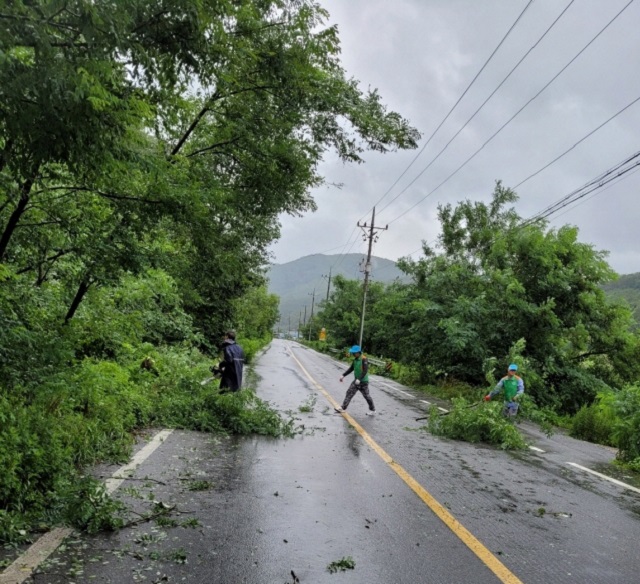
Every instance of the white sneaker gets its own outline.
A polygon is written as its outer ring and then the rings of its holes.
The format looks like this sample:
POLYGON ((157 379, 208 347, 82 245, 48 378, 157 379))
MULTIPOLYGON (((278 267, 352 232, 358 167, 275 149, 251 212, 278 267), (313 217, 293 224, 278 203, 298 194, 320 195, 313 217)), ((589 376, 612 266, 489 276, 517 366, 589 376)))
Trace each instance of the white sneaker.
POLYGON ((366 412, 366 415, 370 416, 374 416, 376 415, 376 411, 374 410, 370 410, 366 412))

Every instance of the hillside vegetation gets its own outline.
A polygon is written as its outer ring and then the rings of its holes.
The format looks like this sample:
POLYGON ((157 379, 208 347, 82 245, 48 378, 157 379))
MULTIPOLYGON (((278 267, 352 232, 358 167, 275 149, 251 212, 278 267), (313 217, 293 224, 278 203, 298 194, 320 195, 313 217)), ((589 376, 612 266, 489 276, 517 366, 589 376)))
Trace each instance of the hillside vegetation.
POLYGON ((277 318, 277 298, 267 292, 264 274, 269 245, 278 237, 280 213, 300 214, 315 207, 309 191, 324 182, 317 169, 325 151, 334 150, 342 162, 360 162, 362 152, 415 147, 419 134, 398 113, 387 110, 376 90, 365 91, 341 69, 337 28, 324 26, 326 11, 308 0, 177 0, 171 3, 136 0, 113 2, 36 0, 4 3, 0 33, 0 469, 0 541, 18 542, 30 538, 30 531, 63 522, 91 530, 116 526, 111 503, 94 480, 82 478, 86 466, 98 461, 126 459, 134 431, 149 425, 275 435, 287 432, 287 425, 250 391, 223 397, 199 383, 208 374, 224 329, 234 327, 249 359, 268 340, 277 318))
POLYGON ((621 276, 616 280, 605 284, 602 287, 610 298, 616 300, 620 300, 628 304, 632 311, 637 326, 640 326, 640 273, 635 273, 621 276))
MULTIPOLYGON (((367 315, 363 345, 366 352, 393 360, 401 371, 404 366, 414 374, 414 383, 469 388, 464 394, 478 401, 514 361, 525 381, 527 396, 533 404, 557 415, 576 416, 575 435, 619 446, 621 459, 640 466, 640 341, 630 309, 609 299, 602 288, 616 276, 605 260, 606 255, 579 241, 577 228, 566 226, 551 230, 543 221, 522 226, 522 220, 510 206, 518 196, 498 183, 489 204, 468 201, 439 207, 442 232, 437 249, 425 248, 421 259, 399 263, 411 281, 371 285, 367 300, 367 315)), ((317 318, 327 326, 329 343, 342 347, 357 343, 362 300, 362 283, 338 277, 335 290, 317 318)), ((622 284, 637 282, 637 277, 622 279, 622 284)), ((473 413, 458 417, 465 425, 473 413)))

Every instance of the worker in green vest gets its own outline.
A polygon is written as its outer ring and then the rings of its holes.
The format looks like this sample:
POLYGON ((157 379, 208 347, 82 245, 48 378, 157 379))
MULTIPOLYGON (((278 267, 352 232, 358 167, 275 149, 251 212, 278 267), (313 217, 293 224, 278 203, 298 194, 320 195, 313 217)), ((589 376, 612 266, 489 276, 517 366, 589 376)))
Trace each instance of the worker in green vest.
POLYGON ((375 415, 376 412, 374 403, 370 395, 369 390, 368 361, 362 353, 360 345, 354 345, 349 352, 354 359, 351 365, 343 374, 340 378, 341 383, 345 376, 352 372, 354 373, 354 380, 350 385, 347 391, 341 407, 336 407, 335 411, 339 413, 345 412, 351 400, 359 390, 370 408, 366 415, 375 415))
POLYGON ((508 368, 507 375, 499 381, 494 390, 484 397, 484 401, 489 401, 494 397, 503 393, 504 405, 503 414, 508 417, 512 417, 516 415, 519 407, 518 400, 524 392, 524 383, 521 377, 516 374, 518 368, 516 364, 510 364, 508 368))

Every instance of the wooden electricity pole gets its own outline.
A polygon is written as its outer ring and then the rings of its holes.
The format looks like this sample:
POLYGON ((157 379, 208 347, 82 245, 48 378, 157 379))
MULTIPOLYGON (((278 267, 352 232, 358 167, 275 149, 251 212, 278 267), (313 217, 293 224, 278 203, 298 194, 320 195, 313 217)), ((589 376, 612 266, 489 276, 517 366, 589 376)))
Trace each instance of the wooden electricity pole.
POLYGON ((361 225, 359 221, 356 225, 363 230, 365 240, 368 240, 368 249, 367 258, 364 269, 363 300, 361 315, 359 342, 360 347, 362 347, 365 317, 367 293, 371 268, 371 264, 372 246, 375 239, 376 242, 378 238, 377 235, 378 231, 388 230, 388 225, 383 228, 375 226, 375 206, 373 209, 371 224, 368 226, 366 222, 361 225))
POLYGON ((332 267, 330 267, 329 274, 328 276, 326 275, 321 276, 324 278, 328 278, 328 282, 326 296, 326 300, 328 303, 330 293, 330 289, 332 276, 332 267))
POLYGON ((311 341, 311 331, 313 315, 314 310, 315 298, 315 288, 314 286, 313 293, 308 294, 312 296, 312 301, 310 317, 309 322, 309 327, 308 340, 311 341))

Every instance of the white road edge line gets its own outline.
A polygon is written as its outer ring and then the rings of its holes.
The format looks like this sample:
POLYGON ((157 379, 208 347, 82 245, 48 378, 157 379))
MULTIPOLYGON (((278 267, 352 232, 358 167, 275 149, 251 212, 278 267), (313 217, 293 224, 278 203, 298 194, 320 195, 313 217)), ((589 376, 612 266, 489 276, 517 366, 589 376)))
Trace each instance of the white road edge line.
POLYGON ((430 402, 426 400, 419 400, 423 403, 428 404, 426 405, 431 405, 431 402, 430 402))
POLYGON ((447 412, 450 411, 445 408, 438 406, 438 409, 443 412, 447 412))
POLYGON ((544 450, 534 446, 529 446, 529 449, 540 453, 545 453, 545 451, 544 450))
MULTIPOLYGON (((63 540, 75 531, 71 528, 56 528, 41 537, 0 574, 0 584, 21 584, 31 576, 32 572, 56 550, 63 540)), ((121 475, 133 470, 146 459, 160 446, 173 430, 161 430, 139 451, 135 454, 129 463, 121 467, 113 473, 112 477, 105 481, 106 490, 110 495, 128 478, 121 475)))
POLYGON ((567 462, 567 464, 591 474, 592 474, 615 484, 624 488, 635 492, 640 493, 640 489, 608 476, 575 463, 571 462, 567 462))
POLYGON ((387 383, 383 382, 378 382, 382 385, 388 388, 408 396, 409 397, 414 397, 413 395, 400 389, 396 388, 392 386, 387 383))

